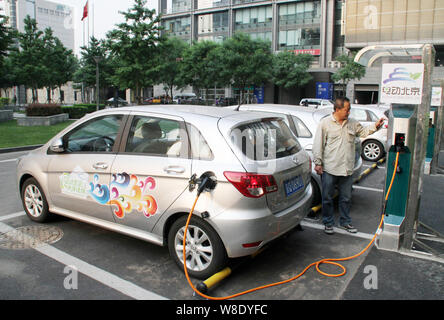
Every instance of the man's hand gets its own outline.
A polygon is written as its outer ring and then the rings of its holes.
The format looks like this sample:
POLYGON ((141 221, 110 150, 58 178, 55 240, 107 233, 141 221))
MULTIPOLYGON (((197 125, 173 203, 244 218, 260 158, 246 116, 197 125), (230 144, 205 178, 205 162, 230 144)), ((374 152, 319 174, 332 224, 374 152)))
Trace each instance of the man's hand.
POLYGON ((315 165, 315 170, 318 175, 322 175, 323 173, 323 167, 318 165, 316 167, 315 165))
POLYGON ((383 118, 379 119, 375 124, 378 131, 383 125, 385 121, 385 120, 386 119, 383 118))

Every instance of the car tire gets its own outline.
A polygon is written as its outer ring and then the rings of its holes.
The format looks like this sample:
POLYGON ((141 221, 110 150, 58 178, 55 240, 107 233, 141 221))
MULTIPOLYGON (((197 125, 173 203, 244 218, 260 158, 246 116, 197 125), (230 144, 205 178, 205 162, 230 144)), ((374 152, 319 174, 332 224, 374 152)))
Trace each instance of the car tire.
POLYGON ((21 190, 21 196, 22 202, 25 212, 29 218, 33 221, 41 223, 48 222, 51 218, 51 214, 49 211, 48 203, 45 195, 42 188, 38 182, 33 178, 28 178, 24 183, 21 190))
POLYGON ((317 183, 314 179, 311 179, 311 182, 313 193, 312 208, 322 203, 322 197, 320 188, 317 183))
POLYGON ((376 162, 380 160, 384 155, 384 149, 383 145, 379 142, 375 140, 368 140, 363 143, 362 148, 362 158, 367 161, 376 162))
MULTIPOLYGON (((218 234, 210 225, 200 218, 193 216, 190 222, 187 237, 187 241, 191 241, 192 250, 189 260, 187 256, 187 267, 188 273, 191 277, 202 280, 208 278, 221 270, 226 266, 227 260, 227 256, 225 248, 218 234), (200 239, 204 240, 199 247, 195 246, 196 240, 200 239), (211 254, 207 253, 211 250, 211 254)), ((169 231, 168 236, 168 248, 171 256, 181 270, 184 271, 183 265, 182 248, 183 234, 188 216, 182 216, 174 222, 169 231)))

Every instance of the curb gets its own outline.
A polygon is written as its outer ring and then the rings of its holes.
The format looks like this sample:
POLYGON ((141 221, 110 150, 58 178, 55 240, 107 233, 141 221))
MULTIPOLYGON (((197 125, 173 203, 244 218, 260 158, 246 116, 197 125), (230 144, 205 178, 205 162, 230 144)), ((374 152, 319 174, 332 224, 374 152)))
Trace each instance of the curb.
POLYGON ((38 148, 44 145, 34 145, 32 146, 26 146, 10 148, 6 148, 0 149, 0 154, 9 153, 24 151, 33 150, 38 148))

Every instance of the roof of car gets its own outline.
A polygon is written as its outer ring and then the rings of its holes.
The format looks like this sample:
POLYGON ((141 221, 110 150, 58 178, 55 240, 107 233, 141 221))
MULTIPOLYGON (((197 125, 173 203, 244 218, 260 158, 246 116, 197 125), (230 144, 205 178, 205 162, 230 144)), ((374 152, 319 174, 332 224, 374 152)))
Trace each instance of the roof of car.
POLYGON ((312 107, 308 107, 295 105, 273 104, 254 104, 250 105, 245 105, 245 108, 246 107, 260 111, 267 112, 288 113, 294 111, 310 114, 311 114, 320 109, 317 109, 312 107))
MULTIPOLYGON (((210 106, 188 105, 147 105, 143 106, 133 106, 121 108, 118 109, 123 111, 142 112, 150 112, 157 113, 165 115, 177 116, 185 118, 188 118, 190 114, 212 118, 216 119, 233 117, 236 118, 255 118, 251 112, 243 111, 234 111, 233 109, 210 106)), ((257 114, 257 118, 264 117, 260 114, 257 114)))

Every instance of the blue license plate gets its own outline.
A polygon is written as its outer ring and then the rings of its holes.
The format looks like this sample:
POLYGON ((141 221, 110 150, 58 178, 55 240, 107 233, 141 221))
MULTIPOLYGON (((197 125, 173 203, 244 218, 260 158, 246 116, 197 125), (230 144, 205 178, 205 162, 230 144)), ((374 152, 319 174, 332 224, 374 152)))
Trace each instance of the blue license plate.
POLYGON ((286 194, 287 198, 288 197, 295 193, 304 187, 304 183, 302 178, 301 176, 297 176, 297 177, 291 179, 284 182, 284 186, 286 194))

